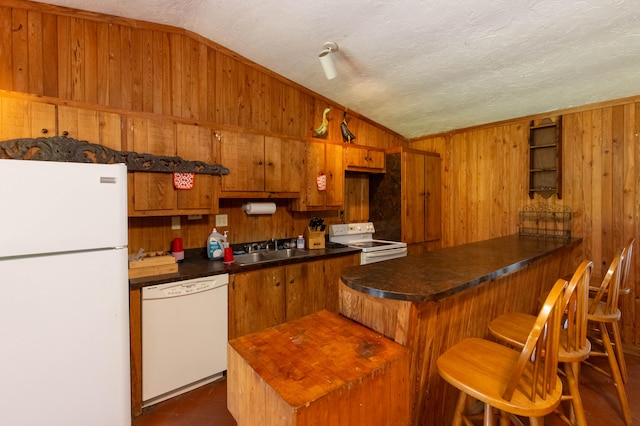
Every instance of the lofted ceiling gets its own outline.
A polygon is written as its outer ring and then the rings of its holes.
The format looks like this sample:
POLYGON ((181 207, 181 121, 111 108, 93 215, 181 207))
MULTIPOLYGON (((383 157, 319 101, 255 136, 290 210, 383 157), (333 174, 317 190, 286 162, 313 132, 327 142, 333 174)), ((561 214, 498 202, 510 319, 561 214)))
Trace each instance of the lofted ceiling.
POLYGON ((640 6, 632 0, 298 0, 48 0, 47 3, 180 27, 199 34, 408 138, 640 94, 640 6), (334 80, 326 80, 317 56, 327 41, 336 42, 340 49, 333 56, 338 75, 334 80))

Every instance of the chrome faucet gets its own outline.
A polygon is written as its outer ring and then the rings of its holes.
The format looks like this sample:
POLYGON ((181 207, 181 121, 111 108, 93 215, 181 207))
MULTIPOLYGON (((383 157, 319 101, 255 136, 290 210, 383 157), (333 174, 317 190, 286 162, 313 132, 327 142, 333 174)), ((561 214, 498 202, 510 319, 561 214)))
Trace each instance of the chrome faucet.
POLYGON ((278 250, 277 240, 274 238, 270 238, 272 239, 268 239, 264 244, 265 249, 267 250, 269 249, 269 245, 272 244, 273 246, 273 250, 278 250))

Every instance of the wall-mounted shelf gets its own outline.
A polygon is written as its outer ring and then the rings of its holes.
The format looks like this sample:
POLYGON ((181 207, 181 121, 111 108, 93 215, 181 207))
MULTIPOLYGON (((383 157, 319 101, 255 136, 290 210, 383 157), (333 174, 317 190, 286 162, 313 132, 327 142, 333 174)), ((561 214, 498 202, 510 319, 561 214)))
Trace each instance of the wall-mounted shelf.
POLYGON ((562 135, 561 116, 554 119, 548 118, 540 120, 532 120, 530 125, 529 144, 529 197, 533 199, 535 194, 539 194, 544 198, 549 198, 552 194, 557 194, 558 199, 562 199, 562 135))

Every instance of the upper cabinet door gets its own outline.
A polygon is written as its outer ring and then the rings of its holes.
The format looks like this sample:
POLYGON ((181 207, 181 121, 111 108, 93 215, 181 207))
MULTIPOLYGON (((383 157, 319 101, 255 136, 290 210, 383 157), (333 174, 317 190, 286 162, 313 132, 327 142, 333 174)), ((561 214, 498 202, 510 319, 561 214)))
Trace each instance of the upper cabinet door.
POLYGON ((97 111, 60 105, 58 108, 58 125, 60 134, 72 138, 106 146, 115 150, 122 150, 122 131, 121 116, 116 113, 97 111))
POLYGON ((264 136, 255 134, 232 132, 221 132, 221 163, 230 170, 230 173, 222 177, 222 191, 264 191, 265 173, 264 140, 264 136))
POLYGON ((306 175, 304 193, 306 207, 324 207, 326 203, 326 191, 319 190, 317 186, 317 178, 320 176, 327 176, 328 174, 325 165, 325 143, 319 142, 308 142, 306 145, 306 175))
MULTIPOLYGON (((212 130, 199 126, 182 124, 178 123, 176 126, 176 154, 183 159, 191 161, 202 161, 208 163, 215 163, 213 152, 213 141, 214 139, 212 130)), ((214 176, 203 174, 195 174, 193 188, 188 190, 177 190, 177 210, 204 209, 211 209, 213 204, 216 199, 214 191, 214 176)))
POLYGON ((304 144, 300 141, 292 139, 286 139, 268 136, 265 139, 265 185, 264 190, 268 192, 300 192, 304 173, 304 144))
POLYGON ((54 105, 36 102, 32 102, 14 98, 0 97, 0 141, 23 138, 32 138, 56 136, 56 108, 54 105))
POLYGON ((403 196, 405 200, 405 204, 402 219, 402 228, 403 232, 402 241, 410 244, 424 241, 426 233, 425 227, 426 199, 425 176, 425 155, 407 152, 402 153, 404 166, 402 179, 403 185, 403 196))
MULTIPOLYGON (((130 188, 130 216, 135 211, 171 210, 176 209, 176 197, 171 173, 135 172, 133 178, 133 188, 130 188)), ((147 153, 164 156, 174 156, 176 151, 175 138, 175 123, 165 120, 157 120, 138 118, 127 119, 127 126, 129 149, 139 153, 147 153)))
POLYGON ((360 147, 349 145, 344 149, 345 165, 345 170, 350 170, 368 172, 382 172, 385 168, 385 154, 384 150, 364 147, 360 147))
POLYGON ((326 199, 326 207, 334 207, 338 208, 343 205, 344 197, 344 177, 343 154, 343 149, 341 145, 335 144, 326 144, 325 160, 327 180, 326 199))

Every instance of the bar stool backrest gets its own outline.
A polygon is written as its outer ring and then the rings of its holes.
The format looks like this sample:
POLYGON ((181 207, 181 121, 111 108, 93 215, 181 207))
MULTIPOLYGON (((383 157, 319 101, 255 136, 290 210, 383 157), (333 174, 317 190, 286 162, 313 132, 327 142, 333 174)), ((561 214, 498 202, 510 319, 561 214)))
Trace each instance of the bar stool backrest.
POLYGON ((561 319, 566 307, 565 292, 568 285, 566 280, 558 279, 550 291, 522 350, 517 363, 503 394, 503 399, 510 401, 517 387, 529 396, 530 400, 535 402, 539 398, 545 400, 553 391, 556 385, 557 375, 559 339, 561 326, 561 319))
POLYGON ((595 296, 590 302, 589 311, 590 314, 594 314, 600 302, 605 302, 604 315, 615 315, 618 309, 618 300, 620 288, 622 267, 625 259, 625 249, 623 248, 619 254, 615 256, 595 296))
POLYGON ((589 285, 593 268, 593 262, 588 260, 584 260, 577 269, 569 282, 565 295, 566 310, 563 325, 566 331, 566 339, 561 340, 565 353, 574 353, 578 351, 587 351, 589 346, 587 339, 588 323, 587 318, 589 303, 589 285))

